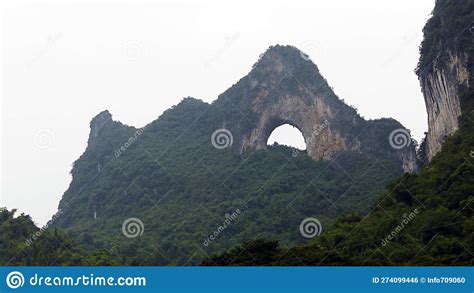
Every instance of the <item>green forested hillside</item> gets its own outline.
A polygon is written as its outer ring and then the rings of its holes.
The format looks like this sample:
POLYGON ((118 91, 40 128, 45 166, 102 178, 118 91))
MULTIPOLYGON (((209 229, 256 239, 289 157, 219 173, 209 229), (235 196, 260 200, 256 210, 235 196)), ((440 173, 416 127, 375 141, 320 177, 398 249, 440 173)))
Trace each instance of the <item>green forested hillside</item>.
MULTIPOLYGON (((403 173, 402 155, 414 153, 414 145, 408 136, 403 150, 397 150, 390 146, 389 135, 393 130, 406 130, 398 121, 388 118, 366 121, 336 96, 313 63, 302 58, 299 50, 290 46, 273 46, 265 53, 247 76, 240 80, 210 105, 194 98, 187 98, 142 129, 136 129, 112 120, 111 114, 104 110, 91 121, 91 133, 86 151, 74 164, 72 172, 73 179, 58 207, 64 212, 52 225, 65 232, 76 242, 89 250, 106 249, 111 253, 113 260, 135 265, 153 265, 198 264, 210 255, 228 249, 237 244, 259 237, 278 240, 287 245, 294 245, 305 241, 297 229, 301 220, 308 217, 317 217, 328 230, 338 215, 354 211, 366 213, 376 197, 386 184, 403 173), (253 130, 260 114, 254 111, 255 98, 272 84, 272 92, 258 100, 262 103, 276 103, 286 96, 297 93, 309 101, 315 97, 302 90, 302 84, 315 89, 318 95, 325 95, 325 103, 339 109, 330 126, 315 131, 316 136, 325 131, 336 131, 342 120, 347 127, 340 131, 346 135, 339 140, 343 143, 359 142, 354 147, 337 153, 332 160, 313 161, 305 152, 278 145, 259 150, 255 148, 241 149, 242 138, 253 130), (213 133, 220 128, 229 129, 234 141, 226 148, 218 148, 212 142, 213 133), (142 233, 137 237, 125 237, 121 226, 130 218, 136 218, 142 233), (238 210, 240 214, 222 231, 215 231, 238 210), (284 74, 280 66, 284 66, 292 73, 284 74), (214 239, 207 239, 215 233, 220 234, 214 239)), ((333 111, 325 108, 320 111, 333 111)))
MULTIPOLYGON (((173 149, 158 162, 150 161, 147 152, 156 155, 151 146, 142 145, 146 152, 134 152, 143 156, 129 158, 138 168, 132 172, 113 168, 103 171, 100 185, 93 188, 94 197, 85 201, 78 197, 67 204, 83 213, 68 213, 69 208, 65 208, 63 217, 57 219, 60 226, 62 220, 78 223, 74 227, 65 228, 77 242, 89 249, 107 248, 113 252, 116 260, 125 259, 127 264, 176 264, 195 263, 213 253, 230 247, 237 243, 253 239, 257 236, 279 240, 291 246, 303 240, 297 228, 302 218, 311 216, 318 217, 328 229, 337 215, 351 211, 367 212, 377 193, 391 180, 402 172, 391 163, 384 160, 376 161, 363 155, 343 154, 334 162, 310 160, 303 151, 296 152, 291 148, 276 145, 267 150, 254 151, 242 155, 217 151, 204 143, 199 151, 200 157, 195 157, 196 153, 173 149), (123 236, 121 226, 126 218, 137 217, 143 222, 144 232, 140 237, 130 239, 123 236), (207 246, 202 244, 226 219, 226 215, 234 213, 238 208, 241 212, 238 218, 214 241, 207 246), (95 210, 98 215, 95 219, 90 212, 95 210), (83 217, 78 220, 71 217, 83 217), (135 183, 130 183, 134 177, 135 183)), ((167 137, 165 133, 157 137, 167 137)), ((122 164, 118 161, 111 164, 122 164)))
POLYGON ((447 140, 442 150, 423 170, 416 174, 407 174, 392 182, 385 193, 381 196, 368 216, 357 214, 349 214, 340 218, 332 229, 313 239, 308 245, 288 249, 274 241, 258 240, 242 245, 222 254, 217 255, 205 261, 204 265, 474 265, 474 257, 474 111, 463 115, 464 122, 460 130, 447 140), (386 240, 393 232, 392 239, 386 240))
MULTIPOLYGON (((83 259, 70 257, 54 264, 92 264, 94 259, 100 255, 98 262, 129 265, 170 265, 197 264, 211 255, 228 249, 237 244, 260 237, 277 240, 286 245, 294 245, 305 242, 298 229, 301 220, 308 217, 317 217, 328 230, 339 215, 355 211, 367 213, 377 195, 387 183, 404 172, 396 150, 390 146, 388 134, 395 129, 405 129, 394 119, 360 120, 362 131, 351 130, 353 137, 372 141, 364 152, 348 150, 340 153, 332 160, 313 160, 303 151, 280 145, 269 146, 266 150, 251 149, 240 153, 235 147, 220 149, 213 146, 211 139, 214 131, 222 126, 222 120, 233 122, 232 133, 236 136, 252 123, 251 114, 248 121, 231 106, 228 100, 245 102, 251 80, 245 77, 212 105, 188 97, 141 130, 112 120, 111 114, 104 110, 91 121, 91 130, 86 151, 74 164, 71 173, 73 179, 59 205, 61 215, 55 218, 41 242, 32 250, 42 252, 41 244, 50 245, 48 239, 60 238, 78 250, 70 252, 74 256, 86 252, 83 259), (122 226, 132 217, 140 221, 138 237, 126 237, 122 226), (221 232, 220 227, 238 212, 238 216, 221 232), (248 122, 237 125, 239 119, 248 122), (219 237, 209 239, 216 232, 219 237)), ((301 62, 300 52, 291 46, 272 49, 290 54, 287 61, 291 64, 301 62)), ((282 86, 289 92, 301 85, 295 80, 287 80, 282 86)), ((307 74, 318 77, 313 82, 321 82, 319 73, 309 74, 307 69, 299 79, 303 80, 307 74)), ((35 264, 52 264, 49 260, 39 257, 35 264)), ((11 248, 5 255, 5 260, 13 257, 16 250, 11 248)), ((330 98, 336 103, 344 105, 333 93, 330 98)), ((15 263, 26 262, 24 254, 15 263)), ((12 244, 21 250, 21 242, 12 244)), ((35 226, 24 223, 31 230, 35 226)), ((409 148, 415 148, 409 139, 409 148)), ((318 70, 313 64, 309 69, 318 70)), ((351 113, 355 111, 346 106, 351 113)))
MULTIPOLYGON (((394 119, 364 120, 338 98, 313 64, 301 58, 300 51, 288 46, 277 46, 269 49, 279 57, 283 56, 296 78, 273 76, 268 64, 273 58, 260 60, 249 75, 243 78, 211 104, 188 97, 141 130, 112 120, 111 114, 105 111, 93 118, 87 149, 75 163, 71 172, 73 179, 59 204, 60 216, 54 219, 46 231, 39 230, 27 215, 14 216, 14 211, 0 210, 0 264, 27 265, 185 265, 193 264, 216 265, 472 265, 474 246, 473 192, 474 188, 474 120, 472 87, 464 89, 461 95, 462 114, 459 130, 444 143, 442 150, 416 174, 403 174, 399 153, 389 143, 388 134, 397 129, 407 130, 394 119), (257 121, 253 107, 260 90, 252 84, 257 80, 264 87, 276 85, 263 104, 301 90, 301 82, 329 97, 327 102, 343 109, 341 121, 355 116, 346 138, 367 142, 363 148, 348 149, 338 153, 330 160, 314 161, 303 151, 280 145, 270 146, 266 149, 239 151, 240 145, 230 143, 228 148, 215 148, 210 139, 218 128, 229 128, 235 138, 249 132, 257 121), (320 220, 324 233, 309 240, 301 235, 299 227, 302 220, 311 216, 320 220), (138 224, 129 231, 123 227, 131 219, 138 224), (37 240, 29 241, 38 232, 37 240)), ((433 17, 425 28, 419 70, 448 45, 469 55, 467 66, 472 73, 472 30, 469 26, 474 1, 438 0, 433 17)), ((414 148, 412 138, 407 138, 408 147, 414 148)), ((335 118, 332 126, 338 126, 335 118)))
MULTIPOLYGON (((438 0, 431 18, 424 29, 425 38, 420 48, 421 55, 417 70, 418 75, 424 71, 436 69, 438 62, 444 62, 453 51, 467 57, 466 68, 470 74, 468 85, 458 88, 462 114, 459 118, 459 130, 445 141, 441 151, 421 170, 415 174, 406 174, 390 183, 385 191, 378 199, 369 214, 350 213, 339 218, 330 230, 309 241, 307 245, 290 248, 273 240, 260 239, 240 245, 224 253, 216 255, 204 261, 203 265, 472 265, 474 261, 474 96, 472 71, 474 73, 474 1, 460 1, 438 0)), ((419 151, 423 161, 423 143, 419 151)))
POLYGON ((51 230, 44 230, 37 228, 28 215, 21 214, 15 217, 15 210, 9 211, 5 209, 0 209, 0 265, 85 265, 109 265, 114 263, 109 258, 109 253, 104 250, 99 250, 93 253, 88 253, 78 245, 70 240, 64 233, 55 229, 51 230))

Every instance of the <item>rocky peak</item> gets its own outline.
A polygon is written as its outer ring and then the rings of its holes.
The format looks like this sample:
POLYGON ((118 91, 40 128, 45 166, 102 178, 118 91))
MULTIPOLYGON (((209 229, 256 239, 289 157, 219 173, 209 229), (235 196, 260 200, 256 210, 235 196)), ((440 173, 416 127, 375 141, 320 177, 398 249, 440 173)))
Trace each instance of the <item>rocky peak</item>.
POLYGON ((104 110, 98 114, 92 119, 90 123, 90 127, 89 144, 95 142, 96 138, 97 138, 100 131, 103 127, 105 125, 109 122, 113 121, 112 116, 108 110, 104 110))
POLYGON ((389 143, 390 132, 398 128, 408 131, 396 121, 385 123, 378 121, 366 121, 358 115, 357 111, 340 100, 320 73, 316 65, 302 52, 295 47, 278 45, 271 47, 262 55, 249 74, 228 90, 221 95, 216 103, 218 109, 223 112, 222 121, 218 128, 228 128, 234 135, 235 146, 242 152, 248 149, 266 149, 268 139, 274 129, 284 124, 289 124, 299 129, 305 140, 307 154, 315 160, 334 158, 339 152, 350 151, 361 153, 369 153, 374 151, 375 140, 385 142, 381 147, 383 155, 394 155, 401 161, 405 171, 414 171, 414 149, 413 145, 403 150, 397 150, 390 148, 389 143))
POLYGON ((287 67, 285 68, 289 69, 293 69, 296 67, 304 65, 310 65, 316 67, 314 63, 311 62, 308 56, 303 52, 297 48, 289 45, 276 45, 268 48, 264 53, 260 55, 260 59, 258 61, 253 67, 257 69, 271 71, 275 70, 280 73, 282 69, 281 66, 287 67))

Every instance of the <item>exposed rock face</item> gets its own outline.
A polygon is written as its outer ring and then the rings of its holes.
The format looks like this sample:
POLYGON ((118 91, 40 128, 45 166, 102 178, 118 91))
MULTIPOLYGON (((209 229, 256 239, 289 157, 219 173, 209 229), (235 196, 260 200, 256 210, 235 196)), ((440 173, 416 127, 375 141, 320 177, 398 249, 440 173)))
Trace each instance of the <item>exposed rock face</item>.
MULTIPOLYGON (((253 110, 260 115, 256 128, 252 130, 249 136, 244 138, 242 145, 243 149, 253 148, 262 149, 266 148, 268 139, 274 129, 284 124, 289 124, 299 129, 303 135, 307 148, 308 155, 314 159, 328 159, 335 153, 342 150, 346 150, 348 143, 337 129, 331 130, 331 122, 335 117, 337 110, 331 109, 322 96, 315 96, 310 104, 305 103, 303 96, 308 95, 303 89, 300 93, 295 93, 295 95, 281 97, 277 102, 266 107, 260 104, 257 97, 254 105, 253 110)), ((356 114, 353 119, 357 119, 356 114)), ((353 149, 357 150, 358 146, 353 149)))
POLYGON ((219 97, 214 106, 222 111, 222 123, 220 127, 229 129, 234 135, 235 145, 241 152, 252 148, 261 149, 267 148, 267 141, 273 130, 282 124, 289 124, 299 129, 304 137, 307 153, 310 157, 316 160, 333 158, 343 151, 349 151, 368 154, 379 158, 395 156, 405 171, 410 172, 415 170, 415 149, 408 131, 399 123, 392 119, 383 119, 367 121, 360 117, 355 109, 347 105, 336 96, 332 89, 321 75, 316 65, 312 62, 299 50, 290 46, 273 46, 264 53, 248 75, 219 97), (389 144, 390 133, 398 129, 406 134, 406 145, 402 148, 394 148, 389 144))
POLYGON ((107 109, 98 114, 91 120, 90 124, 91 132, 90 130, 89 140, 89 144, 93 143, 97 137, 100 130, 105 124, 111 121, 112 121, 112 116, 107 109))
POLYGON ((222 233, 222 243, 210 248, 209 252, 232 243, 232 239, 243 239, 268 232, 271 238, 282 239, 294 234, 295 224, 308 215, 318 215, 331 220, 344 213, 356 211, 366 212, 381 190, 396 176, 415 169, 415 151, 408 130, 393 119, 365 120, 336 96, 314 64, 296 48, 287 46, 274 46, 264 54, 249 73, 210 104, 188 97, 140 130, 113 120, 109 112, 102 112, 92 119, 88 145, 83 154, 73 163, 72 180, 58 205, 63 215, 54 221, 54 227, 68 228, 80 243, 89 248, 109 248, 112 240, 120 258, 141 261, 153 255, 153 264, 189 264, 190 259, 197 260, 204 256, 196 255, 196 244, 204 240, 203 250, 212 245, 208 239, 220 217, 229 215, 242 208, 242 213, 230 229, 232 233, 222 233), (286 122, 298 127, 304 135, 308 157, 303 154, 295 158, 291 147, 273 146, 269 152, 255 150, 267 148, 267 140, 274 128, 286 122), (130 239, 122 228, 128 220, 137 218, 141 224, 143 247, 130 250, 130 239), (278 225, 279 229, 268 229, 269 225, 278 225), (274 222, 275 216, 286 220, 274 222))
POLYGON ((431 160, 441 148, 443 143, 447 137, 459 129, 459 118, 470 110, 472 102, 470 93, 473 81, 474 63, 473 53, 474 43, 474 31, 473 20, 474 0, 459 1, 437 0, 431 16, 423 30, 424 38, 420 47, 420 57, 416 72, 418 76, 424 96, 428 119, 428 131, 424 142, 421 146, 419 155, 420 163, 424 164, 431 160))
POLYGON ((460 53, 454 53, 450 51, 447 54, 447 60, 443 62, 433 62, 432 67, 425 74, 424 72, 419 76, 428 116, 428 132, 426 138, 426 155, 428 160, 431 160, 435 154, 439 151, 446 137, 455 132, 458 128, 458 118, 461 114, 461 107, 459 97, 459 88, 463 86, 467 87, 469 79, 469 72, 466 65, 467 59, 467 55, 460 53))

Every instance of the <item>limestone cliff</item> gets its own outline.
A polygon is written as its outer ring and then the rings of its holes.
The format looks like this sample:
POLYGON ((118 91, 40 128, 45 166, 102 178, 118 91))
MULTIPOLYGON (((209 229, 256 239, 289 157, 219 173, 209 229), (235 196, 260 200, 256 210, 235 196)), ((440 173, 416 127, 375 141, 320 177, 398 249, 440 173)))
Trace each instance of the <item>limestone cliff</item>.
POLYGON ((405 171, 410 172, 415 170, 415 148, 408 130, 394 119, 383 119, 368 121, 362 118, 355 109, 347 105, 337 97, 314 63, 305 54, 294 47, 277 45, 270 48, 263 54, 250 73, 218 98, 214 105, 222 114, 222 121, 220 127, 228 129, 234 134, 235 147, 241 152, 252 148, 261 149, 267 148, 267 141, 274 128, 284 124, 289 124, 299 129, 304 137, 307 154, 315 160, 336 158, 340 153, 347 151, 368 154, 377 158, 385 158, 392 157, 398 161, 405 171), (404 141, 401 147, 394 146, 390 139, 393 132, 398 132, 404 141))
POLYGON ((445 139, 458 129, 458 119, 462 113, 462 103, 460 99, 460 93, 469 88, 472 75, 472 65, 469 50, 472 46, 472 40, 474 36, 474 29, 473 25, 474 17, 474 0, 455 2, 437 0, 432 17, 425 26, 424 31, 425 38, 420 49, 420 61, 417 72, 423 93, 428 116, 428 130, 425 140, 423 159, 427 161, 431 160, 440 149, 445 139))
POLYGON ((246 241, 258 235, 287 241, 288 246, 300 242, 294 235, 302 219, 314 214, 328 223, 342 214, 354 212, 367 213, 375 199, 389 182, 406 171, 415 170, 415 149, 408 130, 394 119, 365 120, 352 108, 339 99, 319 72, 318 67, 296 48, 289 46, 273 46, 264 53, 248 74, 222 94, 211 104, 188 97, 140 130, 112 119, 112 115, 105 110, 91 120, 88 145, 81 157, 73 163, 72 180, 58 205, 63 215, 54 221, 54 227, 69 229, 77 241, 89 249, 107 249, 120 259, 134 260, 131 264, 155 265, 196 264, 204 257, 229 247, 235 239, 246 241), (267 140, 274 128, 285 123, 298 127, 304 135, 308 157, 303 153, 294 157, 294 149, 279 145, 267 147, 267 140), (238 218, 214 243, 209 237, 219 222, 237 211, 242 211, 238 218), (128 233, 127 224, 132 221, 138 225, 138 235, 128 233), (196 244, 201 248, 196 255, 196 244))
POLYGON ((462 53, 458 53, 446 52, 449 59, 445 62, 434 62, 431 70, 427 73, 420 74, 420 81, 425 101, 428 117, 428 132, 426 138, 426 153, 429 160, 439 151, 443 142, 447 137, 458 129, 458 118, 461 114, 461 106, 459 98, 459 87, 469 87, 469 72, 466 66, 467 60, 467 56, 462 53))

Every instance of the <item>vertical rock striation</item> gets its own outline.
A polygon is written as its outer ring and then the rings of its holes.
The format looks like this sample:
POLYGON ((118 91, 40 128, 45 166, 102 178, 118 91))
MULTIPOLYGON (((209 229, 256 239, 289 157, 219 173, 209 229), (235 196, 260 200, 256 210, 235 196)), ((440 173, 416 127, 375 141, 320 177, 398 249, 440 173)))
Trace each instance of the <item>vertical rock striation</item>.
POLYGON ((222 121, 218 128, 228 128, 234 135, 235 146, 240 152, 250 149, 267 149, 267 141, 273 130, 284 124, 289 124, 299 129, 305 140, 307 154, 314 160, 326 160, 333 159, 343 152, 357 152, 377 158, 391 158, 399 162, 404 171, 411 172, 416 169, 414 144, 407 129, 394 119, 366 120, 359 115, 356 110, 339 99, 312 61, 302 52, 295 47, 278 45, 269 48, 254 66, 251 72, 219 97, 213 105, 221 113, 222 121), (405 134, 406 145, 400 148, 390 145, 390 134, 395 131, 405 134))
POLYGON ((430 69, 427 73, 421 73, 419 77, 427 111, 428 117, 428 132, 426 138, 426 155, 428 160, 431 160, 436 153, 440 150, 445 138, 454 132, 458 129, 458 118, 461 114, 461 106, 459 98, 459 87, 468 87, 469 73, 466 66, 467 60, 466 54, 460 53, 454 53, 449 51, 445 54, 449 57, 445 62, 433 62, 430 69))
POLYGON ((467 103, 460 98, 472 85, 473 61, 472 57, 474 42, 474 0, 459 1, 437 0, 431 16, 423 30, 424 39, 420 47, 420 59, 416 70, 424 97, 428 119, 428 131, 421 149, 421 158, 424 163, 432 159, 441 148, 445 139, 459 128, 459 118, 468 108, 467 103))

